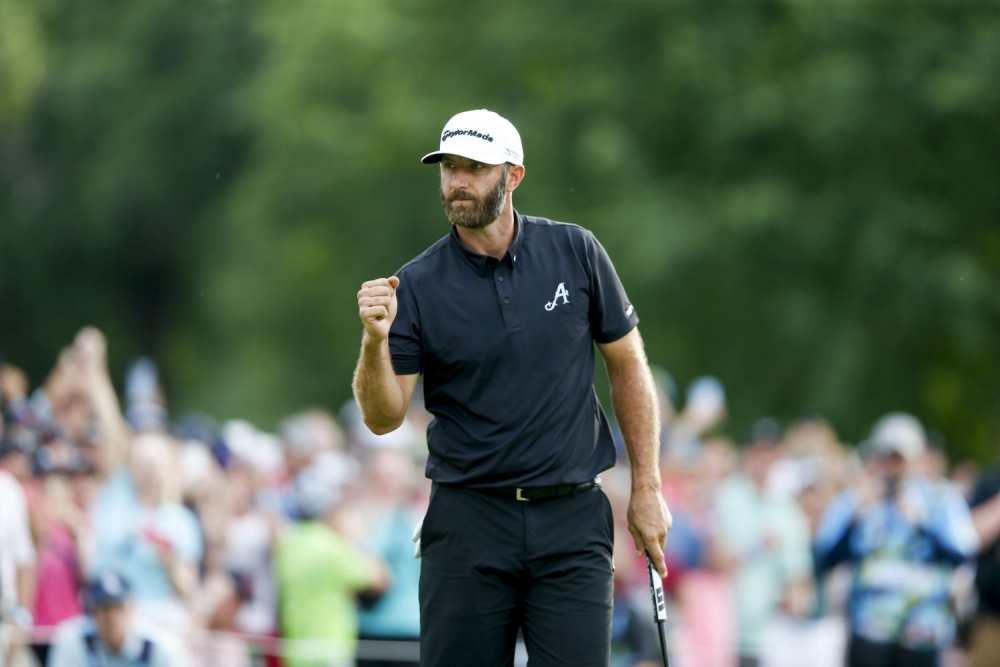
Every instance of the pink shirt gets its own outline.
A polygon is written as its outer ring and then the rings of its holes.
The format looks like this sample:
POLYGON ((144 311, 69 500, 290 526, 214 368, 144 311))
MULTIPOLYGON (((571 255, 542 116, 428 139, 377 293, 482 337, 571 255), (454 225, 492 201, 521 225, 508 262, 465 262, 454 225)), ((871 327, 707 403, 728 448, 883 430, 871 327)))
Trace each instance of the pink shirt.
POLYGON ((78 573, 80 569, 76 553, 76 546, 71 534, 64 526, 53 523, 49 527, 38 553, 38 585, 35 612, 35 625, 40 626, 54 626, 64 620, 82 614, 82 609, 79 598, 78 573))

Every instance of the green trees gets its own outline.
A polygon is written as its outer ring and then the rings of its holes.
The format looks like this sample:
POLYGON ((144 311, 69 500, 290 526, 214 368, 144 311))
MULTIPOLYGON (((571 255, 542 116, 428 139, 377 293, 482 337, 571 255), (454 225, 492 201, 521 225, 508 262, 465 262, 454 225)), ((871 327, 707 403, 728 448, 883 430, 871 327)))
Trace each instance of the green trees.
POLYGON ((996 193, 1000 106, 994 65, 1000 61, 1000 11, 987 5, 868 3, 518 3, 479 12, 455 1, 302 3, 240 2, 38 4, 4 0, 0 16, 18 15, 17 24, 0 19, 0 303, 0 342, 39 377, 58 345, 80 324, 91 321, 108 329, 117 363, 136 350, 152 351, 164 364, 176 406, 267 421, 306 402, 337 404, 347 397, 359 333, 353 297, 362 279, 388 274, 447 230, 435 195, 435 172, 417 162, 449 115, 465 108, 490 107, 510 118, 523 133, 528 174, 516 200, 520 210, 586 225, 606 244, 639 311, 651 358, 683 379, 714 373, 730 388, 734 434, 761 413, 787 417, 808 406, 830 416, 848 439, 858 439, 878 413, 910 409, 944 432, 959 451, 990 458, 996 443, 1000 252, 1000 199, 996 193))

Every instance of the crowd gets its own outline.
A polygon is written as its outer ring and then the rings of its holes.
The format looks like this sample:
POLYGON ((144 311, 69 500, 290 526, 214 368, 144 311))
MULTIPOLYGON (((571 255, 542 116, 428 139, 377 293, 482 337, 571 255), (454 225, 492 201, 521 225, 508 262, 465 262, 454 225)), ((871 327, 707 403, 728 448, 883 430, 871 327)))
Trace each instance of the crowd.
MULTIPOLYGON (((10 359, 0 369, 0 665, 287 665, 291 667, 406 665, 417 662, 419 565, 411 538, 425 511, 430 487, 422 472, 428 415, 416 401, 401 430, 377 437, 363 425, 352 402, 335 414, 316 407, 288 417, 266 432, 243 420, 219 424, 204 415, 172 416, 154 362, 142 358, 130 366, 120 400, 109 375, 105 337, 88 327, 61 352, 47 378, 35 388, 10 359)), ((942 441, 910 414, 889 414, 874 424, 869 439, 852 447, 840 442, 833 427, 819 415, 806 414, 786 425, 763 418, 738 443, 723 437, 727 398, 720 382, 699 378, 681 397, 668 374, 657 371, 663 421, 661 455, 663 490, 675 519, 666 546, 671 659, 679 667, 930 665, 983 667, 1000 655, 1000 477, 982 475, 971 461, 949 465, 942 441)), ((648 667, 661 664, 645 568, 634 552, 624 519, 630 490, 622 445, 618 465, 600 476, 616 517, 614 665, 648 667)))

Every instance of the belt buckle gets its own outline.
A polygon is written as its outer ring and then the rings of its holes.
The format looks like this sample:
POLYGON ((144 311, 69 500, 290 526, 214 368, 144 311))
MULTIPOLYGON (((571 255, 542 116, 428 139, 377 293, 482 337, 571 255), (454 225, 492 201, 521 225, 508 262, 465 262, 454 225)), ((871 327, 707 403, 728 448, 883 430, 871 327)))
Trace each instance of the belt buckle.
POLYGON ((522 496, 522 490, 524 490, 520 487, 516 489, 516 500, 528 502, 530 499, 522 496))

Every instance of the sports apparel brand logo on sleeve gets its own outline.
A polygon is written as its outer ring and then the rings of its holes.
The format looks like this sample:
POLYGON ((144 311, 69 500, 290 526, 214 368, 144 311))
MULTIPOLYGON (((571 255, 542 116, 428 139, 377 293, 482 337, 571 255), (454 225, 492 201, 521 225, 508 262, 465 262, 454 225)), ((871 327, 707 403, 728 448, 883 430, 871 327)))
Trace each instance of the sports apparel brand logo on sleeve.
POLYGON ((568 292, 565 288, 564 283, 559 283, 552 301, 545 304, 545 311, 551 311, 558 305, 558 300, 561 296, 564 305, 569 303, 568 292))
POLYGON ((625 316, 628 317, 634 312, 634 308, 632 304, 629 304, 625 312, 625 316))
POLYGON ((474 130, 455 130, 451 131, 447 131, 443 133, 441 140, 443 142, 452 137, 466 135, 482 139, 491 143, 494 141, 493 137, 488 134, 483 134, 474 130))

